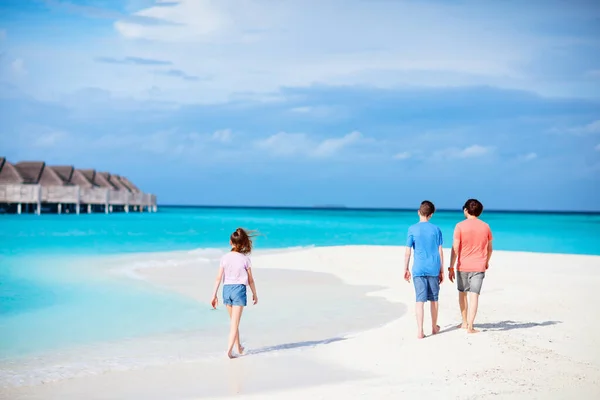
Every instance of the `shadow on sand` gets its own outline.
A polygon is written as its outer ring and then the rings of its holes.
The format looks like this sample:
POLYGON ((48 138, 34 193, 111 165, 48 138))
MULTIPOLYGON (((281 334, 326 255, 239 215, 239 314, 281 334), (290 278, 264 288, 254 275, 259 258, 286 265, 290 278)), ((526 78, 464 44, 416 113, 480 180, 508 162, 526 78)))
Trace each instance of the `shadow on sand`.
MULTIPOLYGON (((527 329, 537 327, 549 326, 559 324, 563 321, 555 321, 533 322, 518 322, 510 320, 500 321, 501 322, 491 323, 475 324, 475 328, 485 332, 486 331, 508 331, 518 329, 527 329)), ((457 330, 461 327, 457 325, 445 328, 439 332, 440 334, 457 330)))
POLYGON ((306 347, 312 347, 341 341, 346 340, 345 338, 338 337, 317 341, 307 341, 291 343, 282 344, 273 346, 269 346, 256 349, 252 350, 248 350, 247 355, 253 355, 271 352, 282 350, 286 350, 299 348, 306 347))

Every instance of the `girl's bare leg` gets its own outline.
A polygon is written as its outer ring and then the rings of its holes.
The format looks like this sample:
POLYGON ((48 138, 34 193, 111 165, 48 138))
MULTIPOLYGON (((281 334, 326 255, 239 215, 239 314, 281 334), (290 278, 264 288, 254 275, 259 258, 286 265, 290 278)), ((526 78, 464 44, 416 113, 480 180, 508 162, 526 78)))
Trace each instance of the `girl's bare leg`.
POLYGON ((233 346, 237 343, 239 349, 240 349, 239 340, 239 324, 242 316, 243 306, 231 306, 231 312, 230 316, 231 322, 229 337, 228 349, 227 354, 229 358, 234 358, 232 352, 233 346))
MULTIPOLYGON (((239 354, 243 354, 244 350, 244 347, 242 347, 240 342, 239 335, 239 326, 238 328, 236 338, 234 345, 237 349, 239 354)), ((231 319, 232 315, 232 306, 228 305, 227 304, 227 308, 230 319, 231 319)))

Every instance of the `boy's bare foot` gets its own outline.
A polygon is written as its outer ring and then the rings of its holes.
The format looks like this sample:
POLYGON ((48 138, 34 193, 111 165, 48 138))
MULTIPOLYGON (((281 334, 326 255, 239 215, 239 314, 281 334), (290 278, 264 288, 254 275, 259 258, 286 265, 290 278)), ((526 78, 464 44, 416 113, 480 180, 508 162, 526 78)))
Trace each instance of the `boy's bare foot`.
POLYGON ((440 331, 440 327, 441 326, 437 325, 436 326, 432 328, 432 335, 438 334, 440 331))

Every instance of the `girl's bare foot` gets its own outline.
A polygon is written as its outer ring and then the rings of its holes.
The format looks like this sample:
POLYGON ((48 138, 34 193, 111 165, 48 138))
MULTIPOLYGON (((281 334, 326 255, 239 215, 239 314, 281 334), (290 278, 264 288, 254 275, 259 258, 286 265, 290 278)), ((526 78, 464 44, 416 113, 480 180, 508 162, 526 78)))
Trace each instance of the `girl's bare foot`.
POLYGON ((227 354, 228 358, 231 359, 237 358, 230 350, 227 354))
POLYGON ((441 326, 437 325, 436 326, 432 328, 432 335, 434 335, 440 332, 440 327, 441 326))
POLYGON ((462 329, 466 329, 468 328, 468 324, 465 322, 464 322, 456 327, 458 327, 458 328, 462 329))
POLYGON ((423 332, 419 332, 421 333, 418 333, 417 337, 418 339, 422 339, 426 337, 423 332))
POLYGON ((238 345, 238 352, 241 356, 242 354, 243 356, 245 349, 244 347, 240 345, 239 347, 238 345))
POLYGON ((470 329, 467 329, 467 333, 472 334, 479 333, 480 331, 476 329, 472 328, 468 328, 470 329))

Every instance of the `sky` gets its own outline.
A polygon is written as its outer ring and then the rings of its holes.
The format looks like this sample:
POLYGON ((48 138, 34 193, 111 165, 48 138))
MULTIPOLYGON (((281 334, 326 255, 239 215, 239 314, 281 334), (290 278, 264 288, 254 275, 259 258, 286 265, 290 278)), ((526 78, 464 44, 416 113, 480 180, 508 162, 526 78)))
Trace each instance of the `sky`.
POLYGON ((413 208, 426 198, 440 208, 459 209, 468 197, 479 198, 487 209, 600 211, 600 2, 579 0, 483 1, 449 0, 0 0, 0 155, 11 161, 44 160, 50 165, 72 165, 125 175, 145 191, 157 194, 159 204, 285 206, 341 205, 351 207, 413 208))

